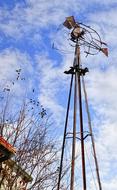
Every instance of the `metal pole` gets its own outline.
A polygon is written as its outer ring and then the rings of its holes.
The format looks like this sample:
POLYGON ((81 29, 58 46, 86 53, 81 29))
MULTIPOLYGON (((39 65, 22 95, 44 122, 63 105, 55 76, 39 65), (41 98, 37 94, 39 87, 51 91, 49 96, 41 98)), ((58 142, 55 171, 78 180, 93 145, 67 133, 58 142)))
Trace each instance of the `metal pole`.
POLYGON ((73 75, 72 73, 70 85, 69 95, 67 108, 66 117, 65 125, 64 132, 63 142, 62 146, 61 159, 60 163, 59 176, 57 187, 57 190, 61 189, 60 188, 60 185, 62 172, 63 160, 64 152, 66 137, 67 127, 68 119, 69 111, 71 96, 72 87, 73 79, 73 75))
POLYGON ((85 98, 86 104, 86 109, 88 118, 89 128, 91 136, 92 145, 93 149, 94 157, 96 170, 97 178, 99 186, 99 190, 102 190, 101 182, 100 178, 99 169, 97 158, 96 153, 95 144, 92 128, 91 119, 89 109, 88 101, 87 94, 85 86, 84 78, 82 77, 83 86, 85 98))
POLYGON ((76 117, 77 103, 77 76, 75 72, 74 90, 74 108, 73 123, 73 134, 72 149, 72 154, 71 169, 71 177, 70 190, 74 190, 74 185, 75 171, 75 154, 76 140, 76 117))
MULTIPOLYGON (((79 107, 80 123, 80 133, 81 143, 81 147, 82 163, 82 168, 83 184, 83 190, 86 190, 86 174, 85 163, 85 159, 84 144, 84 136, 83 131, 84 133, 83 128, 83 121, 82 106, 82 101, 81 86, 81 82, 80 78, 81 76, 79 72, 77 72, 78 82, 78 86, 79 102, 79 107)), ((80 69, 80 48, 78 45, 77 50, 77 59, 78 69, 80 69)))

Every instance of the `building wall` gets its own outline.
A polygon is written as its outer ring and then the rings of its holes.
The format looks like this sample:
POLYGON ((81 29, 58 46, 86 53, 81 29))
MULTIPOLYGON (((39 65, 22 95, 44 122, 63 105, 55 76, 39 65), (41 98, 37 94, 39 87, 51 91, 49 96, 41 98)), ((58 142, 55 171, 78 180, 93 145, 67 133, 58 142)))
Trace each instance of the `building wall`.
POLYGON ((26 190, 26 186, 29 181, 31 181, 31 177, 29 180, 28 178, 28 174, 23 170, 16 164, 17 165, 13 164, 12 166, 7 162, 3 162, 5 163, 2 163, 0 174, 0 190, 26 190))

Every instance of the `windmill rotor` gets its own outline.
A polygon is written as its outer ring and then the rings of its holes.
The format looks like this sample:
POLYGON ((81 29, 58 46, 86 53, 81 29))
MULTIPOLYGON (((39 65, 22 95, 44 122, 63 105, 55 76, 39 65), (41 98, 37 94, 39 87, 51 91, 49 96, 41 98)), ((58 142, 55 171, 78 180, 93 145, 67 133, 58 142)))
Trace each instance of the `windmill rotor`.
MULTIPOLYGON (((63 24, 63 28, 62 27, 57 31, 59 32, 58 35, 57 33, 55 38, 57 38, 57 35, 60 37, 61 33, 60 32, 64 27, 64 33, 63 31, 62 35, 63 33, 65 38, 66 36, 67 43, 68 41, 71 47, 75 47, 76 43, 78 43, 77 44, 86 55, 86 56, 91 55, 95 55, 99 53, 100 51, 107 56, 108 56, 108 51, 107 44, 101 40, 101 38, 97 31, 89 26, 85 25, 85 24, 80 22, 76 22, 73 16, 69 16, 71 17, 67 17, 63 24), (66 29, 68 30, 65 30, 66 29)), ((61 52, 67 53, 68 50, 69 54, 71 51, 73 54, 73 49, 71 48, 70 50, 65 47, 64 48, 64 43, 57 42, 57 46, 56 43, 55 41, 53 48, 61 52)), ((56 39, 54 40, 56 41, 56 39)))

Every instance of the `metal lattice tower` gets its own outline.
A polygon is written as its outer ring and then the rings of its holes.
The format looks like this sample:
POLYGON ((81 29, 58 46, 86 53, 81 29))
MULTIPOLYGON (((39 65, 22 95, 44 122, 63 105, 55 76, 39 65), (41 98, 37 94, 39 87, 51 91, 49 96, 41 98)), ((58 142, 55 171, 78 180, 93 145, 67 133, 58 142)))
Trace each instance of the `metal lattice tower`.
POLYGON ((69 134, 67 131, 69 114, 72 91, 73 84, 74 84, 74 88, 73 90, 74 94, 73 101, 73 127, 72 134, 70 134, 72 139, 72 144, 71 165, 71 169, 70 186, 69 190, 75 190, 74 186, 75 170, 75 153, 76 149, 77 129, 77 117, 79 117, 79 132, 80 136, 79 138, 81 146, 81 154, 82 176, 82 190, 87 190, 86 170, 85 155, 84 145, 86 137, 90 136, 91 140, 94 158, 95 165, 98 184, 98 190, 102 190, 98 164, 95 147, 95 144, 92 130, 90 114, 89 111, 87 95, 85 87, 84 78, 85 75, 88 71, 88 67, 82 68, 80 58, 80 49, 84 47, 84 52, 87 57, 90 53, 90 55, 94 55, 101 51, 103 53, 107 56, 108 56, 108 51, 107 47, 103 47, 103 46, 107 46, 107 44, 101 41, 101 39, 98 33, 93 29, 92 28, 81 23, 76 22, 73 16, 71 16, 66 18, 65 22, 63 24, 70 32, 70 40, 75 48, 74 60, 72 65, 69 70, 64 72, 66 74, 71 75, 71 79, 69 93, 67 109, 66 116, 64 132, 62 148, 60 165, 59 170, 59 174, 57 186, 57 190, 61 190, 61 183, 63 167, 63 163, 66 139, 67 139, 69 134), (86 108, 88 119, 89 133, 88 131, 85 135, 84 128, 83 117, 82 100, 82 96, 81 85, 83 86, 86 105, 86 108), (77 113, 77 107, 79 111, 79 116, 77 113))

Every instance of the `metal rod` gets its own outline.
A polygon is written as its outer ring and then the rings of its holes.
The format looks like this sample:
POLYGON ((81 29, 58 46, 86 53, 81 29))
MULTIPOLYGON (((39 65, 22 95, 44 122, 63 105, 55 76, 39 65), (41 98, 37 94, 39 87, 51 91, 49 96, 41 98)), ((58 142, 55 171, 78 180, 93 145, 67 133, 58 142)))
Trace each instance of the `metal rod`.
MULTIPOLYGON (((83 190, 86 190, 86 174, 85 163, 85 159, 84 144, 84 135, 83 131, 84 133, 83 126, 83 121, 82 106, 82 101, 81 86, 80 73, 77 72, 78 83, 78 87, 79 101, 79 107, 80 123, 80 133, 81 143, 81 147, 82 163, 82 168, 83 184, 83 190)), ((80 67, 80 48, 78 45, 77 50, 77 62, 79 69, 80 67)))
POLYGON ((62 172, 63 162, 64 153, 66 138, 67 127, 68 121, 69 111, 70 105, 71 95, 72 89, 73 79, 73 75, 72 73, 71 79, 69 93, 68 101, 67 108, 66 116, 65 125, 64 132, 63 141, 62 148, 61 157, 60 164, 59 175, 57 189, 58 190, 60 189, 60 185, 62 172))
POLYGON ((97 177, 99 188, 99 190, 102 190, 101 182, 100 178, 99 169, 97 158, 96 153, 95 144, 92 128, 91 119, 89 109, 88 101, 87 94, 85 86, 84 78, 82 75, 82 80, 84 92, 86 105, 86 109, 88 118, 89 129, 90 131, 92 144, 94 156, 96 171, 97 177))
POLYGON ((75 171, 75 154, 76 140, 76 119, 77 105, 77 76, 75 72, 74 90, 74 107, 73 122, 73 133, 72 148, 72 154, 71 169, 71 177, 70 190, 74 190, 74 185, 75 171))

